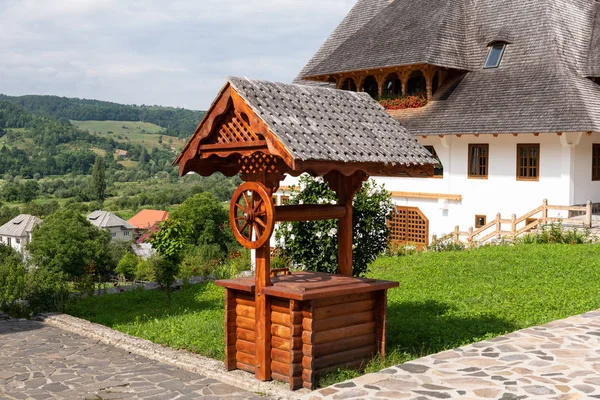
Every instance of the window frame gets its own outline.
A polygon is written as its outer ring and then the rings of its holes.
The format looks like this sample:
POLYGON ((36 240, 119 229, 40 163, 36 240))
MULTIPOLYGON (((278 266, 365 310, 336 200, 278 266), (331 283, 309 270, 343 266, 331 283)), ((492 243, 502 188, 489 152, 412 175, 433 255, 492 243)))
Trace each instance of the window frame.
POLYGON ((484 227, 486 224, 487 226, 487 215, 476 214, 475 217, 475 219, 474 228, 477 229, 484 227), (483 220, 483 224, 479 224, 478 221, 481 217, 483 220))
POLYGON ((424 147, 429 151, 431 155, 439 161, 441 168, 441 172, 441 174, 436 174, 435 172, 440 169, 440 168, 435 168, 434 166, 434 176, 433 174, 432 178, 440 179, 443 179, 444 175, 444 168, 442 163, 433 145, 425 145, 422 147, 424 147))
MULTIPOLYGON (((487 180, 489 173, 489 144, 470 143, 468 146, 468 160, 467 173, 469 179, 483 179, 487 180), (486 171, 485 175, 480 174, 478 173, 473 175, 471 170, 472 164, 472 158, 473 154, 472 152, 473 148, 485 148, 486 153, 485 158, 485 171, 486 171)), ((480 171, 481 166, 478 162, 477 170, 480 171)), ((478 156, 479 162, 484 157, 478 156)))
MULTIPOLYGON (((539 143, 518 143, 516 147, 516 177, 517 181, 539 181, 540 173, 540 151, 541 147, 539 143), (520 166, 521 157, 520 154, 522 148, 530 148, 532 147, 536 147, 536 163, 535 167, 528 165, 524 167, 520 166), (534 168, 536 173, 534 177, 526 176, 521 176, 521 168, 528 170, 534 168)), ((531 161, 531 156, 527 158, 531 161)))
POLYGON ((594 181, 600 181, 600 143, 593 143, 592 146, 592 176, 591 180, 594 181))
POLYGON ((505 42, 493 42, 487 47, 489 47, 488 54, 484 63, 483 68, 484 69, 490 69, 499 68, 506 50, 507 43, 505 42), (497 47, 501 47, 500 50, 500 54, 498 58, 498 60, 496 64, 489 64, 492 53, 497 47))

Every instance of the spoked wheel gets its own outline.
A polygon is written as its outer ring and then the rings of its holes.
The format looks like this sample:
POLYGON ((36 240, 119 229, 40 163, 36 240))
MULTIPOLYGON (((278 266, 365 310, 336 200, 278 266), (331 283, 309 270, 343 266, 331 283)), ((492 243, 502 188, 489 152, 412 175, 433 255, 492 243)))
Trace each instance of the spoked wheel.
POLYGON ((252 249, 256 249, 261 247, 268 242, 272 234, 274 226, 274 210, 272 198, 264 185, 254 182, 245 182, 239 186, 233 195, 230 205, 230 221, 234 235, 240 244, 246 248, 252 249))

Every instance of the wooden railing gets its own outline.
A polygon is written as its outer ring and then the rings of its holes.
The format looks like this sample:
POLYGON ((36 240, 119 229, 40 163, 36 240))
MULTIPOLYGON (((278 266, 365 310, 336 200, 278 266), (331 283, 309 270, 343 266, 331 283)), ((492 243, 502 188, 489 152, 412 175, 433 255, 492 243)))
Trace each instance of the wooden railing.
MULTIPOLYGON (((466 240, 466 244, 470 247, 479 243, 484 243, 491 239, 500 239, 504 238, 513 239, 540 226, 564 220, 566 218, 550 217, 548 211, 564 211, 575 212, 586 215, 581 222, 582 227, 587 228, 592 228, 593 203, 589 200, 585 206, 566 206, 548 205, 548 201, 544 199, 542 205, 519 217, 513 214, 510 219, 503 219, 499 212, 494 220, 479 228, 475 229, 471 227, 465 232, 460 230, 459 226, 456 226, 454 232, 450 233, 455 243, 460 243, 463 236, 466 240), (540 214, 538 218, 534 217, 540 214), (527 222, 534 218, 535 220, 527 222)), ((569 220, 570 225, 578 223, 578 221, 569 220)))

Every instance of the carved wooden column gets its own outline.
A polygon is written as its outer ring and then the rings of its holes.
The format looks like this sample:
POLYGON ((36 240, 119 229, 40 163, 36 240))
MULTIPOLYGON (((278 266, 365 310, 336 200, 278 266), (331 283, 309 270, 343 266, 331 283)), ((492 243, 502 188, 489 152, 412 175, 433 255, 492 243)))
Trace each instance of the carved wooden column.
POLYGON ((382 74, 375 75, 378 85, 378 95, 380 99, 383 96, 384 92, 384 86, 385 82, 386 74, 380 73, 382 74))
POLYGON ((352 276, 353 265, 352 261, 353 257, 353 241, 352 204, 354 196, 358 191, 368 176, 362 171, 355 172, 352 176, 345 176, 337 171, 333 171, 324 176, 331 189, 336 192, 338 199, 338 204, 346 207, 346 215, 339 220, 338 237, 338 274, 345 276, 352 276))
POLYGON ((408 80, 411 72, 410 70, 406 70, 398 74, 401 81, 401 84, 402 96, 406 96, 407 94, 407 86, 408 80))
POLYGON ((429 66, 428 66, 423 69, 422 68, 422 72, 425 77, 426 81, 426 85, 427 101, 431 101, 433 94, 433 78, 435 74, 435 69, 429 66))

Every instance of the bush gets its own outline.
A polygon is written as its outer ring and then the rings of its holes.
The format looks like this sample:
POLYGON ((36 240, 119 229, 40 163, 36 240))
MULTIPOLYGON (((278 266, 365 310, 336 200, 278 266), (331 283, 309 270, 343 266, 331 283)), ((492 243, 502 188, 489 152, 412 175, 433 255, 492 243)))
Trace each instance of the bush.
POLYGON ((63 271, 54 271, 43 267, 32 269, 27 277, 27 286, 25 296, 30 308, 33 313, 37 313, 49 311, 63 311, 70 294, 69 285, 69 278, 63 271))
POLYGON ((166 289, 168 297, 169 307, 171 302, 171 287, 175 280, 178 273, 179 266, 170 260, 164 257, 157 256, 149 258, 149 262, 154 276, 155 281, 159 284, 161 288, 166 289))
POLYGON ((134 254, 129 252, 124 254, 122 258, 119 261, 115 270, 115 272, 121 275, 127 279, 131 279, 135 276, 137 266, 139 262, 138 257, 134 254))
MULTIPOLYGON (((389 231, 386 222, 386 218, 392 210, 391 194, 371 180, 364 184, 355 197, 353 204, 353 275, 358 276, 366 274, 368 270, 368 265, 373 261, 386 249, 389 231)), ((338 222, 334 220, 282 223, 278 226, 275 236, 285 249, 285 253, 289 256, 291 262, 307 270, 334 273, 338 270, 338 243, 337 234, 338 222)), ((336 195, 321 178, 315 178, 305 175, 300 178, 301 191, 292 190, 290 204, 336 204, 336 195)))
POLYGON ((198 276, 207 277, 211 275, 216 266, 223 263, 223 253, 221 247, 216 244, 205 244, 207 245, 191 246, 187 248, 181 264, 178 276, 183 279, 184 285, 187 286, 189 282, 189 278, 193 276, 198 276))
POLYGON ((144 260, 140 259, 137 264, 135 271, 134 276, 136 280, 150 282, 154 281, 154 277, 152 267, 149 260, 144 260))
POLYGON ((438 252, 455 251, 460 251, 466 249, 466 245, 460 242, 456 243, 452 235, 448 235, 435 241, 428 247, 428 251, 438 252))

